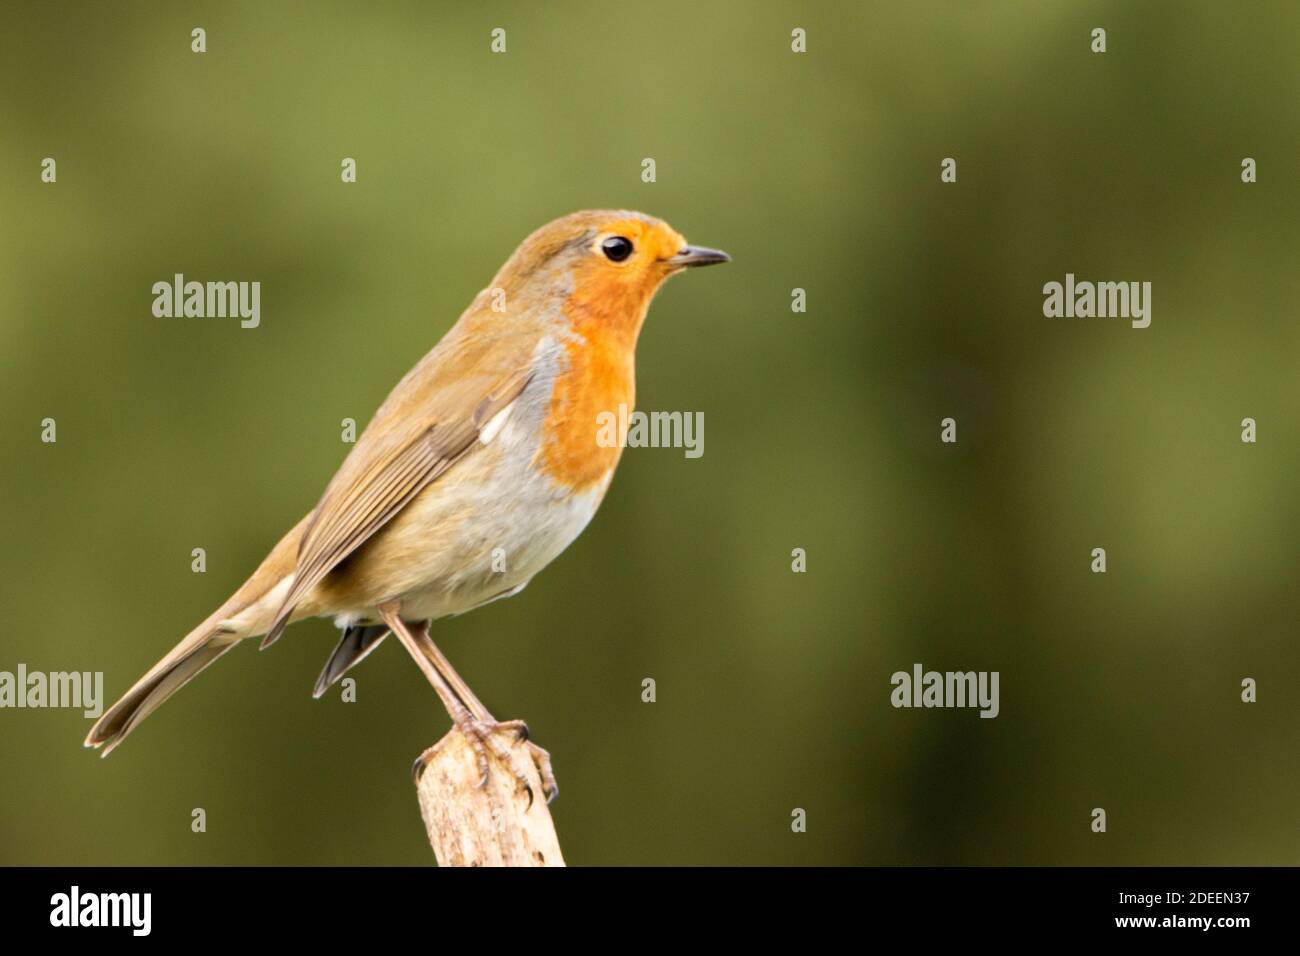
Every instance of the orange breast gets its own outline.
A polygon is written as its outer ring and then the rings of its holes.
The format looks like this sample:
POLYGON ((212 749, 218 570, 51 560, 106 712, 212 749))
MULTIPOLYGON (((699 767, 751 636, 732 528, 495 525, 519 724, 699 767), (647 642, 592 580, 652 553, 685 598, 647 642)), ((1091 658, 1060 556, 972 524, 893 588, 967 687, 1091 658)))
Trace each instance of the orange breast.
POLYGON ((608 336, 590 330, 585 341, 577 340, 567 344, 568 368, 559 375, 551 399, 542 451, 542 469, 556 482, 576 492, 585 491, 605 481, 618 463, 622 448, 617 424, 620 420, 620 405, 626 409, 621 420, 625 421, 634 404, 634 358, 632 350, 608 336), (617 440, 612 444, 604 440, 612 433, 617 440), (608 427, 609 415, 613 415, 614 427, 608 427))
POLYGON ((662 277, 611 277, 596 260, 573 270, 574 287, 563 309, 574 337, 566 344, 568 365, 558 376, 550 404, 545 437, 541 452, 541 468, 556 482, 578 493, 607 481, 621 456, 623 438, 618 423, 627 421, 635 402, 635 347, 652 295, 662 277), (613 415, 614 426, 602 428, 602 416, 613 415))

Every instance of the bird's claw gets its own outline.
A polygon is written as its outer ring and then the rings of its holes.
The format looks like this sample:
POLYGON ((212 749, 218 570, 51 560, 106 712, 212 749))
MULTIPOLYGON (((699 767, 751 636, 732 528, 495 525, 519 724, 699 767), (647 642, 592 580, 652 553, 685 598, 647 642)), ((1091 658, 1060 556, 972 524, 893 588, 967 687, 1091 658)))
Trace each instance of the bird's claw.
POLYGON ((497 721, 480 721, 471 717, 457 721, 457 726, 474 748, 480 774, 479 787, 486 786, 490 770, 489 752, 506 767, 528 796, 528 808, 532 805, 534 795, 529 776, 517 763, 516 753, 509 745, 499 739, 501 734, 510 734, 527 749, 542 782, 543 794, 549 804, 559 792, 548 752, 531 741, 526 723, 521 720, 497 721))
MULTIPOLYGON (((521 720, 499 721, 479 721, 466 712, 457 716, 456 726, 473 748, 479 774, 478 788, 486 787, 491 769, 489 755, 496 757, 509 771, 528 796, 528 809, 533 804, 534 792, 528 774, 518 766, 515 751, 498 737, 502 734, 510 734, 526 748, 541 779, 543 795, 549 805, 558 794, 558 786, 551 763, 550 753, 531 741, 527 724, 521 720)), ((417 757, 412 766, 412 779, 418 785, 425 770, 436 749, 436 744, 417 757)))

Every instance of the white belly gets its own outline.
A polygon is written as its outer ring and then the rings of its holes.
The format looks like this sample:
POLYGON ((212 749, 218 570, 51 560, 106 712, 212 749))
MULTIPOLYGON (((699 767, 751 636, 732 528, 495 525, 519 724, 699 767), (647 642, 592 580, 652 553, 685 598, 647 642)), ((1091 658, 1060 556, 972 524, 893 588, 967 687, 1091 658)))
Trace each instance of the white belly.
MULTIPOLYGON (((460 613, 518 591, 571 544, 591 520, 600 503, 600 495, 594 493, 558 500, 546 489, 528 487, 514 487, 511 500, 494 509, 488 521, 475 521, 475 532, 463 534, 458 550, 463 559, 458 567, 448 567, 440 561, 431 580, 415 582, 400 596, 403 617, 413 620, 432 619, 460 613)), ((435 549, 440 555, 444 551, 441 541, 435 549)))
MULTIPOLYGON (((535 465, 553 387, 555 363, 540 355, 539 372, 503 416, 483 431, 484 441, 394 518, 392 525, 423 529, 417 534, 401 533, 387 537, 405 542, 402 546, 376 541, 377 549, 392 551, 381 556, 394 592, 381 600, 400 599, 402 617, 412 620, 433 619, 459 613, 517 591, 564 550, 585 528, 598 508, 612 476, 587 491, 576 493, 559 485, 535 465)), ((376 619, 374 605, 347 609, 336 616, 343 622, 376 619)), ((595 442, 596 422, 591 423, 595 442)))

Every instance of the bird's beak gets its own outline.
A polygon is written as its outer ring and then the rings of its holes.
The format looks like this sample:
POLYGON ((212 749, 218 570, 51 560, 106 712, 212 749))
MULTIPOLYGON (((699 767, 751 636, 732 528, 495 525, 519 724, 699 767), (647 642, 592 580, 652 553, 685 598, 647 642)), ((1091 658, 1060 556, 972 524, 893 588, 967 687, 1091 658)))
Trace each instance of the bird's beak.
POLYGON ((730 256, 724 252, 703 247, 687 246, 676 255, 665 260, 666 264, 673 268, 681 268, 692 267, 723 263, 730 261, 730 256))

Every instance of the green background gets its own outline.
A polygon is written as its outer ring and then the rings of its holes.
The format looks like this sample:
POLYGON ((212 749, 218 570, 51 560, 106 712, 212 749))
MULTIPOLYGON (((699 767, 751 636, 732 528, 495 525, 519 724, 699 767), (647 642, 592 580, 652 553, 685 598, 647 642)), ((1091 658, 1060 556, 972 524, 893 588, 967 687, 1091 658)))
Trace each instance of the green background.
MULTIPOLYGON (((435 638, 497 715, 524 718, 553 754, 562 792, 552 811, 570 864, 1296 864, 1300 850, 1296 625, 1300 604, 1297 382, 1300 204, 1295 3, 660 3, 622 4, 8 4, 0 33, 0 534, 1 670, 103 670, 107 704, 234 589, 317 497, 345 454, 340 419, 364 421, 530 230, 580 207, 630 207, 664 217, 692 241, 729 250, 735 262, 673 280, 653 305, 638 354, 640 408, 704 412, 705 454, 629 449, 602 510, 584 535, 519 597, 435 626, 435 638), (913 666, 1000 671, 1001 715, 891 708, 889 675, 913 666), (1043 318, 1041 287, 1069 271, 1083 279, 1152 281, 1152 324, 1043 318), (152 317, 150 285, 173 276, 262 282, 262 324, 152 317), (489 53, 489 30, 507 28, 508 53, 489 53), (1109 572, 1089 573, 1091 548, 1107 548, 1109 572), (944 416, 958 419, 957 445, 938 442, 944 416), (1242 157, 1258 159, 1259 183, 1240 182, 1242 157), (342 157, 358 159, 359 182, 340 183, 342 157), (1244 416, 1259 421, 1257 445, 1239 441, 1244 416), (1090 832, 1091 808, 1107 809, 1109 833, 1090 832), (1094 26, 1108 29, 1108 53, 1089 52, 1094 26), (1259 681, 1259 703, 1239 702, 1245 676, 1259 681), (58 183, 39 182, 44 156, 57 158, 58 183), (939 182, 945 156, 958 159, 958 183, 939 182), (190 52, 192 27, 207 29, 208 53, 190 52), (40 443, 44 417, 58 420, 58 444, 40 443), (789 51, 794 26, 808 30, 808 53, 789 51), (208 573, 190 572, 193 547, 207 548, 208 573), (791 573, 793 547, 808 550, 808 573, 791 573), (792 288, 807 289, 808 313, 791 313, 792 288), (657 160, 658 182, 640 181, 642 158, 657 160), (807 833, 791 833, 792 809, 807 810, 807 833), (657 703, 641 703, 643 678, 657 680, 657 703)), ((242 646, 171 701, 106 762, 79 746, 89 724, 77 710, 0 710, 0 862, 24 864, 427 864, 431 861, 407 767, 448 725, 424 679, 392 642, 358 669, 358 703, 309 695, 337 632, 323 619, 298 625, 266 655, 242 646), (192 808, 207 810, 207 833, 190 832, 192 808)))

